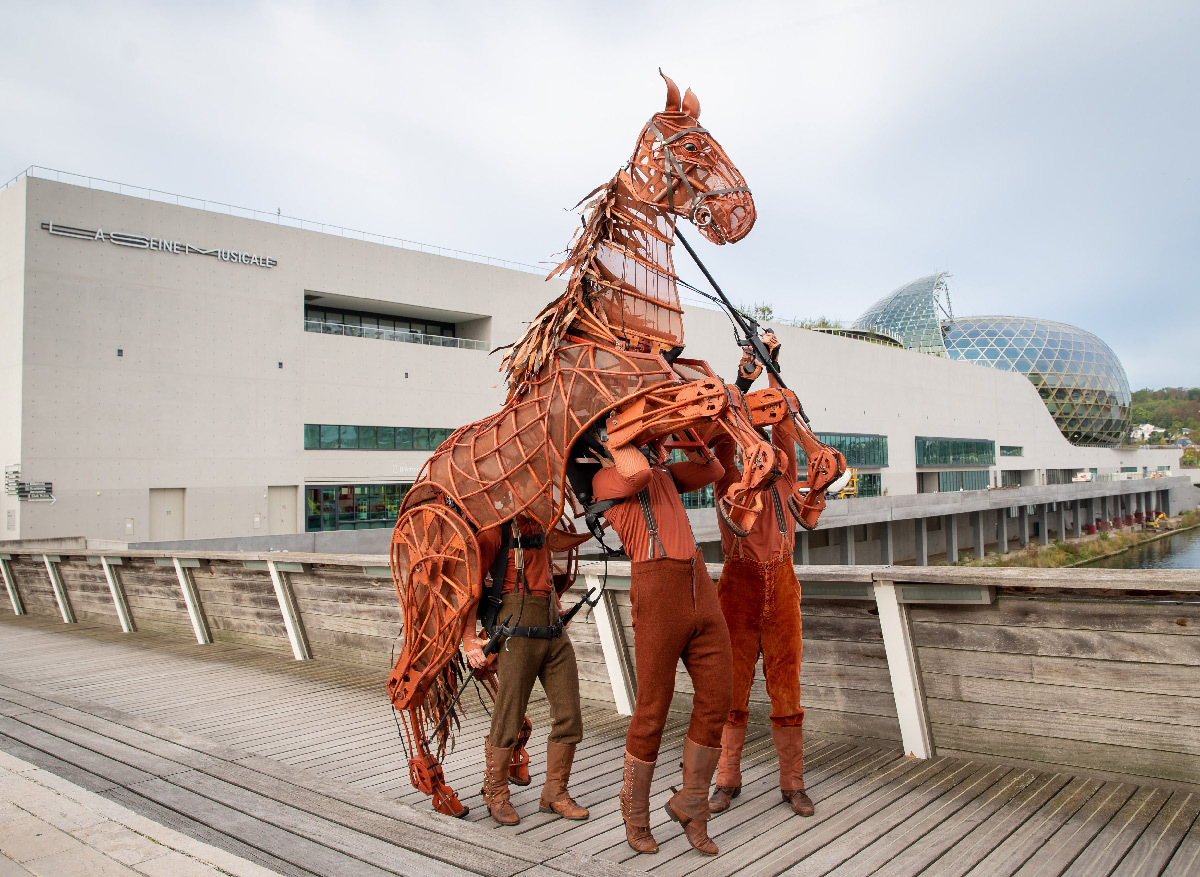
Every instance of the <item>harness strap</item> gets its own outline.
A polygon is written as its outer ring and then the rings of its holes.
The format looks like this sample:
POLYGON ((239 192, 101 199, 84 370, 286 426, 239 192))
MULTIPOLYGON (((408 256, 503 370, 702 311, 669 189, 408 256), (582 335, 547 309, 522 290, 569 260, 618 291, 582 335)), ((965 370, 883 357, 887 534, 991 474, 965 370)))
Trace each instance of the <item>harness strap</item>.
POLYGON ((647 488, 643 488, 637 495, 650 538, 649 549, 649 559, 655 559, 655 544, 660 556, 665 557, 666 553, 658 534, 658 526, 653 513, 647 488))

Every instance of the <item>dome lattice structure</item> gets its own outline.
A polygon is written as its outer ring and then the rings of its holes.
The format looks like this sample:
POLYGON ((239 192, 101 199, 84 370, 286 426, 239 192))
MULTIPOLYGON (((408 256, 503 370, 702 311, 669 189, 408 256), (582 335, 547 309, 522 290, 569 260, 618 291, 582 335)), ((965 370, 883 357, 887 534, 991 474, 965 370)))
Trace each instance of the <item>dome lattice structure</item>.
POLYGON ((1064 437, 1077 446, 1114 447, 1124 442, 1131 425, 1131 394, 1125 370, 1113 350, 1097 336, 1068 324, 1032 318, 1003 316, 954 317, 950 311, 947 274, 939 273, 915 280, 877 301, 853 324, 853 328, 888 334, 910 349, 1024 374, 1034 384, 1064 437))
POLYGON ((920 278, 897 289, 877 302, 855 321, 852 328, 874 332, 893 338, 906 348, 933 355, 947 356, 941 329, 942 320, 952 318, 947 281, 948 275, 943 272, 920 278))

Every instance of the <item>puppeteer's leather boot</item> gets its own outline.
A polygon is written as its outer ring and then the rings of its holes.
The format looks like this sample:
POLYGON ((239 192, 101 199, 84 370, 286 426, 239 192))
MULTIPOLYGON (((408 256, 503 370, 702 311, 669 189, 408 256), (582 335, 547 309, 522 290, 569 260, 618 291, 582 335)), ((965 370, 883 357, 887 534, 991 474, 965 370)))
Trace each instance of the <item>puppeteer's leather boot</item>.
POLYGON ((485 766, 484 783, 481 794, 493 819, 501 825, 517 825, 520 821, 519 816, 511 804, 508 783, 508 770, 512 752, 512 748, 491 747, 489 738, 485 737, 485 766))
POLYGON ((722 812, 729 808, 732 799, 739 796, 741 788, 740 762, 747 730, 746 726, 736 727, 726 724, 722 730, 722 747, 715 780, 714 791, 710 799, 710 810, 713 814, 722 812))
POLYGON ((710 816, 708 788, 722 751, 720 747, 704 747, 685 737, 682 766, 683 772, 682 790, 677 790, 664 807, 669 817, 681 824, 692 847, 707 855, 718 855, 719 849, 707 834, 707 822, 710 816))
POLYGON ((547 745, 546 779, 540 800, 540 811, 545 812, 552 812, 571 820, 587 820, 590 814, 588 810, 581 807, 571 798, 567 790, 571 767, 576 747, 575 744, 563 744, 550 741, 547 745))
POLYGON ((655 763, 641 761, 625 751, 623 782, 619 797, 621 812, 626 827, 627 841, 630 847, 640 853, 657 853, 658 846, 650 830, 649 801, 649 793, 655 767, 655 763))
POLYGON ((806 818, 815 814, 815 806, 804 789, 803 768, 803 735, 802 726, 798 725, 781 727, 772 725, 772 733, 779 759, 780 787, 783 800, 788 803, 795 814, 806 818))

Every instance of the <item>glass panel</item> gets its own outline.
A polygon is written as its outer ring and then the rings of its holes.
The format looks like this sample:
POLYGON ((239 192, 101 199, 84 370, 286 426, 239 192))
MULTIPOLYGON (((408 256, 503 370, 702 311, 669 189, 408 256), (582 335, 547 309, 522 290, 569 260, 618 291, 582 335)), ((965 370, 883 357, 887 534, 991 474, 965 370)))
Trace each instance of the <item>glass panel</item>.
POLYGON ((339 426, 335 425, 320 425, 320 448, 327 449, 338 448, 340 432, 339 426))
POLYGON ((412 428, 413 440, 413 450, 429 450, 429 432, 428 428, 412 428))
POLYGON ((395 430, 395 450, 412 450, 414 446, 413 441, 412 429, 407 427, 397 427, 395 430))
POLYGON ((304 449, 316 449, 320 447, 320 435, 321 427, 317 424, 304 424, 304 449))
POLYGON ((358 445, 360 449, 377 449, 376 427, 372 426, 358 426, 358 445))
POLYGON ((358 430, 356 426, 348 426, 344 425, 340 427, 340 447, 343 449, 353 449, 358 448, 358 430))
POLYGON ((395 430, 393 427, 380 426, 375 427, 376 433, 376 444, 377 448, 390 450, 395 447, 395 430))

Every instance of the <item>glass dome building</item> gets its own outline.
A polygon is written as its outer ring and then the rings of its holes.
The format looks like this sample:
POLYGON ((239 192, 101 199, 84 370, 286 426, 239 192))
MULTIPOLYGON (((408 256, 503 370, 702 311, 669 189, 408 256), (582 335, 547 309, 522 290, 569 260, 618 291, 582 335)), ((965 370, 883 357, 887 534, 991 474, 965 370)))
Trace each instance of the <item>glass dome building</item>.
POLYGON ((912 282, 881 299, 857 320, 853 327, 890 335, 909 348, 985 366, 1023 373, 1034 384, 1063 435, 1076 446, 1111 447, 1119 445, 1128 435, 1131 419, 1131 394, 1125 370, 1114 352, 1100 338, 1075 326, 1034 318, 999 316, 954 317, 950 311, 946 274, 937 274, 912 282))

